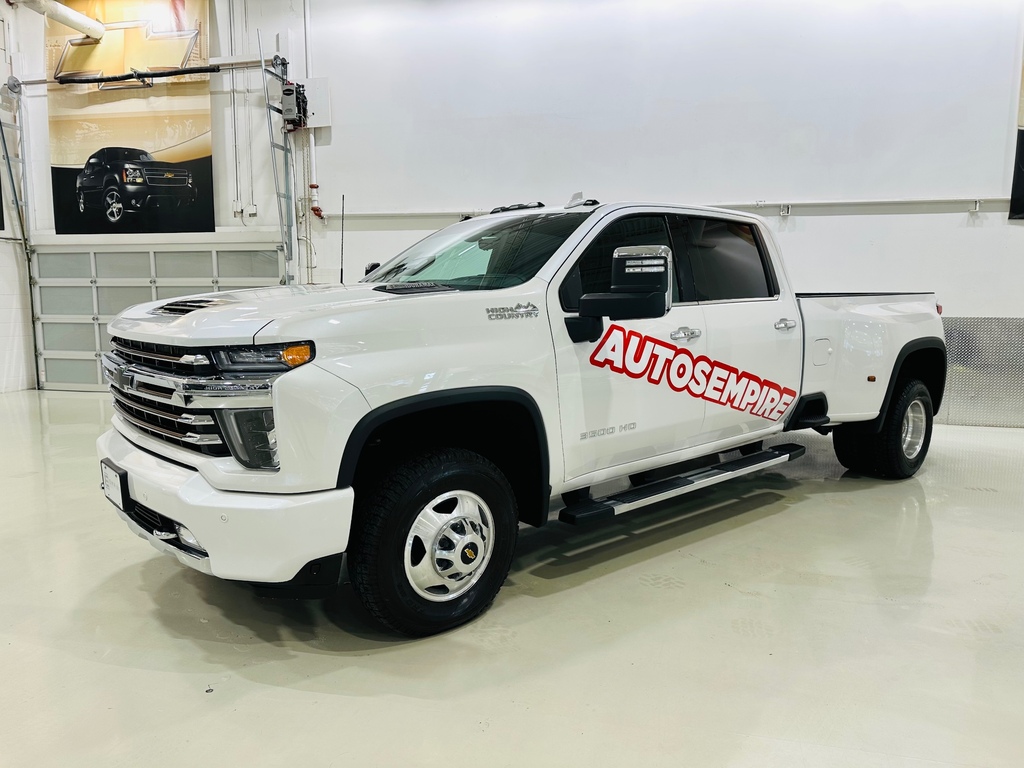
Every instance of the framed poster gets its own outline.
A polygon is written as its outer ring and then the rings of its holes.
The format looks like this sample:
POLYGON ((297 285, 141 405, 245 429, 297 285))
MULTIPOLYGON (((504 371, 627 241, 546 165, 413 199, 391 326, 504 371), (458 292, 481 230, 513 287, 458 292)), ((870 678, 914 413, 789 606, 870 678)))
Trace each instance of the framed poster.
POLYGON ((209 74, 190 74, 146 79, 146 73, 163 73, 208 65, 208 0, 67 0, 66 6, 102 22, 107 30, 99 42, 50 19, 46 28, 46 64, 54 80, 99 80, 103 82, 50 83, 48 93, 53 203, 56 234, 214 231, 214 214, 209 74), (128 79, 110 80, 125 74, 128 79))

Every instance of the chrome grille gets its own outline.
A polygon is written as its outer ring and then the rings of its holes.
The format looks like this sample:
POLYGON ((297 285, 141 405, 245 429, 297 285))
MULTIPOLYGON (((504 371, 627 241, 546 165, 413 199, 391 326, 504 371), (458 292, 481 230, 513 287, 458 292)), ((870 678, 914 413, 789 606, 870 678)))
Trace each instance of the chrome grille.
POLYGON ((187 185, 188 179, 188 172, 185 170, 171 170, 145 169, 144 171, 146 182, 151 186, 183 186, 187 185))
POLYGON ((230 455, 213 412, 189 409, 166 403, 153 401, 111 386, 115 409, 124 419, 138 429, 153 437, 211 456, 225 456, 230 455))
POLYGON ((111 343, 113 351, 127 362, 160 372, 193 376, 207 376, 216 374, 216 369, 212 362, 212 356, 209 350, 136 341, 112 336, 111 343))

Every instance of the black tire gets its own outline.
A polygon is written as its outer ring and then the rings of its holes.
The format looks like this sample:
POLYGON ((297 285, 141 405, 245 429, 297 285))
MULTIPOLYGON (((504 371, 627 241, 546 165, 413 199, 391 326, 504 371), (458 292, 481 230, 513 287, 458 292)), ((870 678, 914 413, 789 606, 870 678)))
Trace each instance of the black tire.
POLYGON ((119 189, 115 186, 110 186, 105 189, 103 195, 103 209, 104 215, 108 222, 112 224, 118 224, 125 214, 125 210, 119 189))
POLYGON ((891 406, 882 429, 878 436, 876 459, 876 472, 881 477, 902 479, 913 476, 922 465, 929 449, 933 426, 933 405, 928 388, 920 380, 910 380, 904 386, 898 397, 891 406))
POLYGON ((847 424, 836 427, 833 433, 833 445, 836 456, 842 465, 853 472, 866 475, 874 475, 875 449, 870 439, 874 435, 868 434, 859 424, 847 424))
POLYGON ((515 549, 518 528, 516 500, 507 479, 494 464, 474 452, 457 448, 434 449, 403 463, 385 475, 374 490, 364 496, 365 502, 357 501, 350 555, 350 573, 355 591, 366 609, 387 628, 411 636, 426 636, 453 628, 474 619, 491 605, 506 578, 515 549), (414 534, 414 522, 423 535, 414 534))
POLYGON ((857 429, 857 425, 845 425, 835 430, 833 442, 837 457, 844 466, 858 472, 883 478, 902 479, 912 477, 923 464, 929 449, 933 426, 933 408, 929 390, 920 380, 915 379, 903 383, 885 416, 882 428, 877 434, 857 429))

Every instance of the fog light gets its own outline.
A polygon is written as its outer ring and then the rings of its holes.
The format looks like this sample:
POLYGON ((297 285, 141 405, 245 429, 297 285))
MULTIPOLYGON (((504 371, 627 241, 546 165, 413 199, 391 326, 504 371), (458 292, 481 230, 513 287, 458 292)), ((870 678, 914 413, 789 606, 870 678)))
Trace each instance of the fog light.
POLYGON ((206 551, 199 542, 192 532, 186 527, 179 524, 175 524, 176 531, 181 542, 192 549, 205 553, 206 551))
POLYGON ((273 409, 258 409, 224 410, 217 413, 222 429, 232 453, 236 460, 244 466, 253 469, 278 469, 277 443, 273 409))

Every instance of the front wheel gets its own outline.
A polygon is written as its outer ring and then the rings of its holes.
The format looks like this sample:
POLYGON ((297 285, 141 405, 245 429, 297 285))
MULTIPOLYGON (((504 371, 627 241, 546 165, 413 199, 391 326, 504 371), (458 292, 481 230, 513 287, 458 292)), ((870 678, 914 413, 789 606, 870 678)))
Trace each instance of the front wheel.
POLYGON ((484 457, 464 449, 435 449, 408 461, 391 471, 357 508, 350 555, 352 584, 362 603, 376 619, 389 628, 412 637, 439 633, 471 620, 490 606, 506 577, 513 557, 518 528, 516 503, 513 492, 501 471, 484 457))
POLYGON ((124 207, 120 193, 116 187, 110 187, 105 190, 103 207, 107 220, 112 223, 118 223, 122 218, 125 212, 124 207))

